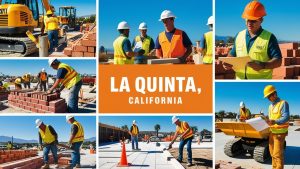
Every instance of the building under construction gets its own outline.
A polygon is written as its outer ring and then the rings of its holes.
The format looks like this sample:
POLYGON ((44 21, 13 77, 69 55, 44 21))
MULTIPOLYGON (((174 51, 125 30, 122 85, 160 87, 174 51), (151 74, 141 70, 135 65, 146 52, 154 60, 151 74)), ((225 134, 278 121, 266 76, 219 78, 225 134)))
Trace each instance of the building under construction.
POLYGON ((106 125, 108 124, 99 123, 99 143, 113 142, 121 140, 125 138, 125 139, 129 139, 130 137, 128 131, 122 129, 114 126, 106 125))

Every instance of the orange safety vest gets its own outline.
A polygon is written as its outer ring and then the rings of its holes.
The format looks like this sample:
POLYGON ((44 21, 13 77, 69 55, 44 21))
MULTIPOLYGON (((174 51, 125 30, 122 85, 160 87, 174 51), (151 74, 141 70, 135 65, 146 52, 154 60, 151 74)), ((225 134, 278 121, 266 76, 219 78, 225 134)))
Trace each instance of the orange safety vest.
POLYGON ((178 134, 182 134, 183 133, 188 129, 190 129, 189 132, 182 136, 183 139, 185 140, 193 136, 193 132, 191 128, 189 127, 187 122, 183 121, 182 121, 178 127, 177 125, 177 129, 176 129, 178 133, 178 134))
POLYGON ((168 39, 165 32, 161 32, 159 35, 159 43, 161 46, 162 51, 163 55, 163 58, 176 58, 181 57, 185 54, 186 50, 186 49, 183 44, 183 38, 182 31, 178 29, 176 29, 171 40, 171 43, 168 39))
MULTIPOLYGON (((282 117, 282 113, 281 110, 285 101, 283 100, 281 100, 274 105, 271 104, 269 107, 269 119, 272 120, 277 120, 281 118, 282 117)), ((286 133, 288 132, 289 122, 287 122, 283 124, 275 124, 270 126, 270 129, 272 133, 277 134, 281 134, 286 133)))
POLYGON ((40 75, 40 80, 42 81, 46 81, 47 80, 47 76, 45 72, 41 72, 40 75))

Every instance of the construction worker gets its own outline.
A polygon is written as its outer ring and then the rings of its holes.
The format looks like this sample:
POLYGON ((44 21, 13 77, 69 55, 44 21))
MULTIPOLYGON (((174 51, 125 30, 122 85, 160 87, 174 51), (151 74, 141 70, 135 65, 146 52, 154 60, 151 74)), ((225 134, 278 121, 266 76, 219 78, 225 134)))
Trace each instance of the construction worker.
MULTIPOLYGON (((259 1, 254 0, 247 4, 241 17, 244 18, 246 23, 247 29, 239 32, 235 38, 235 42, 232 49, 229 54, 229 57, 242 57, 249 56, 252 60, 244 67, 246 68, 236 71, 236 79, 272 79, 272 72, 274 68, 281 66, 282 58, 281 52, 276 38, 273 34, 266 30, 261 27, 261 25, 264 19, 263 17, 267 15, 264 6, 259 1)), ((230 69, 233 67, 225 63, 225 69, 230 69)))
POLYGON ((132 125, 130 129, 129 134, 131 135, 132 149, 133 150, 135 149, 134 147, 134 143, 135 143, 136 150, 139 150, 138 145, 138 141, 139 129, 137 125, 135 120, 133 120, 132 125))
POLYGON ((155 46, 153 39, 149 36, 147 34, 147 24, 144 22, 142 22, 139 26, 140 35, 136 36, 133 41, 132 44, 132 48, 134 48, 137 42, 142 42, 142 48, 145 52, 144 53, 145 56, 148 56, 154 48, 155 46))
POLYGON ((267 85, 264 89, 264 98, 268 98, 268 99, 271 103, 269 106, 269 114, 268 119, 267 121, 270 126, 269 145, 270 154, 272 158, 272 168, 275 169, 283 169, 284 167, 284 150, 285 138, 288 134, 289 120, 290 115, 289 110, 289 105, 285 100, 281 100, 278 96, 275 87, 271 85, 267 85))
POLYGON ((159 21, 162 21, 164 25, 165 29, 165 31, 161 32, 157 38, 156 41, 155 46, 156 52, 156 56, 160 58, 176 58, 180 59, 180 63, 186 63, 186 60, 188 56, 192 53, 192 43, 191 41, 185 32, 179 29, 175 28, 174 21, 176 17, 172 12, 168 10, 164 10, 161 14, 159 21))
POLYGON ((42 169, 48 169, 49 167, 48 155, 51 150, 53 157, 55 166, 53 167, 58 168, 58 157, 57 152, 58 136, 56 132, 52 126, 50 125, 45 125, 42 120, 38 119, 37 118, 35 122, 36 124, 36 128, 39 128, 39 143, 40 149, 43 149, 43 153, 44 163, 45 163, 42 167, 42 169))
POLYGON ((138 55, 138 54, 132 51, 130 40, 128 39, 130 30, 130 28, 127 22, 125 21, 123 21, 119 23, 117 28, 120 34, 113 43, 114 51, 114 64, 133 64, 134 62, 134 56, 138 55))
POLYGON ((12 150, 13 149, 13 145, 11 141, 8 141, 7 146, 7 150, 12 150))
POLYGON ((57 51, 58 41, 59 20, 58 19, 53 13, 51 10, 48 10, 47 12, 47 16, 44 20, 45 24, 45 29, 47 30, 48 36, 48 37, 50 44, 49 52, 57 51))
POLYGON ((251 113, 249 109, 245 107, 245 104, 242 100, 240 103, 240 109, 239 113, 240 111, 239 119, 241 122, 245 122, 247 120, 251 118, 251 113))
POLYGON ((38 83, 36 87, 37 88, 39 84, 40 86, 40 90, 43 91, 47 91, 46 87, 48 83, 48 76, 45 70, 45 68, 42 68, 41 72, 38 73, 38 83))
POLYGON ((180 119, 175 116, 173 116, 172 119, 172 123, 175 124, 176 124, 176 131, 174 136, 173 139, 169 145, 169 149, 172 148, 172 144, 176 141, 177 137, 180 136, 179 153, 177 160, 180 162, 182 162, 183 154, 183 149, 186 144, 187 146, 188 161, 187 166, 192 166, 192 151, 191 147, 193 136, 193 131, 190 127, 188 123, 184 121, 180 121, 180 119))
POLYGON ((213 28, 214 20, 213 16, 210 16, 208 19, 207 26, 208 24, 210 32, 205 33, 200 41, 200 47, 198 48, 198 52, 200 52, 203 56, 203 63, 206 64, 212 64, 213 58, 212 59, 213 49, 213 28))
POLYGON ((68 143, 73 151, 71 155, 72 157, 72 161, 71 168, 76 167, 76 168, 80 168, 80 148, 83 143, 84 139, 84 130, 82 126, 79 122, 75 120, 74 116, 66 116, 66 122, 72 125, 71 130, 71 135, 68 143))
POLYGON ((24 86, 25 90, 27 87, 29 90, 31 86, 30 82, 31 84, 31 73, 26 73, 28 74, 24 74, 22 78, 22 79, 24 86))
POLYGON ((69 89, 68 104, 67 102, 68 112, 71 113, 78 113, 78 97, 82 84, 81 76, 70 66, 64 63, 62 63, 55 58, 50 58, 48 61, 50 67, 51 67, 56 70, 57 70, 56 80, 52 87, 46 92, 48 93, 52 93, 60 84, 59 92, 63 90, 65 88, 69 89))
POLYGON ((22 80, 22 78, 21 77, 17 77, 14 82, 15 86, 16 91, 17 90, 21 90, 22 88, 22 84, 21 86, 22 80))

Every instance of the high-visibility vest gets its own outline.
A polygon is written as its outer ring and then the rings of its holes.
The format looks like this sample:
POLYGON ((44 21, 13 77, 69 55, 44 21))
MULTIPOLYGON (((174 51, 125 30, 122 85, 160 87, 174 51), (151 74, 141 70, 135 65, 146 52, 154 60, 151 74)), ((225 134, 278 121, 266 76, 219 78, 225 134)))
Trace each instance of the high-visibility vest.
POLYGON ((42 81, 46 81, 47 80, 47 76, 45 72, 41 72, 40 75, 40 80, 42 81))
POLYGON ((72 124, 77 126, 78 128, 78 130, 73 140, 72 139, 72 143, 80 142, 84 141, 84 131, 82 126, 78 121, 74 121, 72 124))
POLYGON ((58 69, 59 69, 63 68, 67 70, 67 73, 61 83, 62 83, 62 85, 66 87, 68 89, 69 89, 79 82, 81 80, 81 76, 70 66, 64 63, 60 63, 58 67, 58 69))
MULTIPOLYGON (((281 109, 282 111, 282 108, 285 103, 285 101, 283 100, 281 100, 274 105, 271 104, 269 107, 269 119, 272 120, 277 120, 281 118, 282 114, 281 109)), ((287 122, 283 124, 275 124, 270 126, 270 129, 272 133, 277 134, 281 134, 286 133, 288 132, 289 122, 287 122)))
POLYGON ((127 60, 126 55, 123 49, 123 44, 126 39, 128 39, 128 38, 122 35, 121 35, 113 42, 114 52, 114 64, 134 64, 134 57, 130 58, 132 59, 128 59, 127 60))
POLYGON ((179 126, 177 126, 177 129, 176 129, 178 133, 178 134, 182 134, 183 133, 188 129, 190 129, 189 132, 182 136, 182 137, 184 140, 189 138, 193 136, 193 132, 191 128, 189 126, 189 128, 187 127, 188 123, 184 121, 181 121, 179 126))
POLYGON ((212 54, 213 56, 213 32, 211 31, 206 33, 205 32, 204 36, 206 44, 206 49, 204 53, 203 62, 204 63, 208 64, 212 64, 213 59, 212 54))
POLYGON ((163 58, 175 58, 184 56, 185 52, 186 52, 186 48, 184 46, 183 42, 183 38, 182 31, 178 29, 176 29, 171 40, 171 43, 168 39, 165 32, 161 32, 159 35, 159 44, 161 45, 162 55, 163 53, 163 58))
POLYGON ((39 132, 44 143, 49 144, 54 142, 55 140, 55 136, 50 132, 49 127, 50 126, 46 125, 45 132, 40 129, 39 128, 39 132))
MULTIPOLYGON (((241 57, 250 56, 251 60, 256 61, 263 62, 267 62, 271 59, 268 56, 268 45, 272 34, 269 32, 265 30, 264 29, 258 37, 257 37, 249 51, 249 53, 247 52, 246 37, 246 31, 248 30, 244 30, 240 32, 239 32, 236 38, 235 44, 236 48, 236 55, 237 57, 241 57)), ((272 69, 263 69, 259 71, 256 71, 250 67, 246 67, 246 75, 247 79, 272 79, 272 69)), ((239 79, 245 79, 245 69, 241 69, 243 70, 237 70, 236 73, 236 78, 239 79)))
POLYGON ((58 30, 59 28, 59 22, 57 17, 53 17, 54 16, 50 17, 47 17, 43 20, 45 20, 45 25, 47 26, 44 26, 48 29, 46 30, 58 30))
POLYGON ((137 126, 133 125, 132 128, 132 132, 130 132, 134 135, 137 135, 138 133, 138 131, 137 126))
POLYGON ((7 144, 7 149, 10 150, 13 148, 12 144, 10 143, 7 144))
MULTIPOLYGON (((145 54, 147 56, 149 54, 150 50, 151 37, 147 36, 143 39, 142 44, 142 49, 145 50, 144 56, 145 54)), ((136 44, 137 42, 141 41, 141 37, 140 36, 136 36, 135 39, 136 44)))
POLYGON ((240 111, 240 120, 246 120, 250 118, 250 110, 246 108, 245 111, 241 108, 240 111))
POLYGON ((23 79, 25 82, 29 82, 30 80, 30 75, 29 74, 25 74, 23 77, 23 79))

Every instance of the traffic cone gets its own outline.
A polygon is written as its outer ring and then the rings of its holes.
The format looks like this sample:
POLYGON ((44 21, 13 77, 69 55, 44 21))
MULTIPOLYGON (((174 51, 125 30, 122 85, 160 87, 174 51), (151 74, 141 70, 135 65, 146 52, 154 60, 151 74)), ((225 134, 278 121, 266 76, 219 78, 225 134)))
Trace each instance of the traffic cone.
POLYGON ((117 166, 118 167, 127 167, 131 165, 131 164, 127 162, 127 158, 125 144, 126 143, 122 142, 122 152, 120 161, 117 166))

